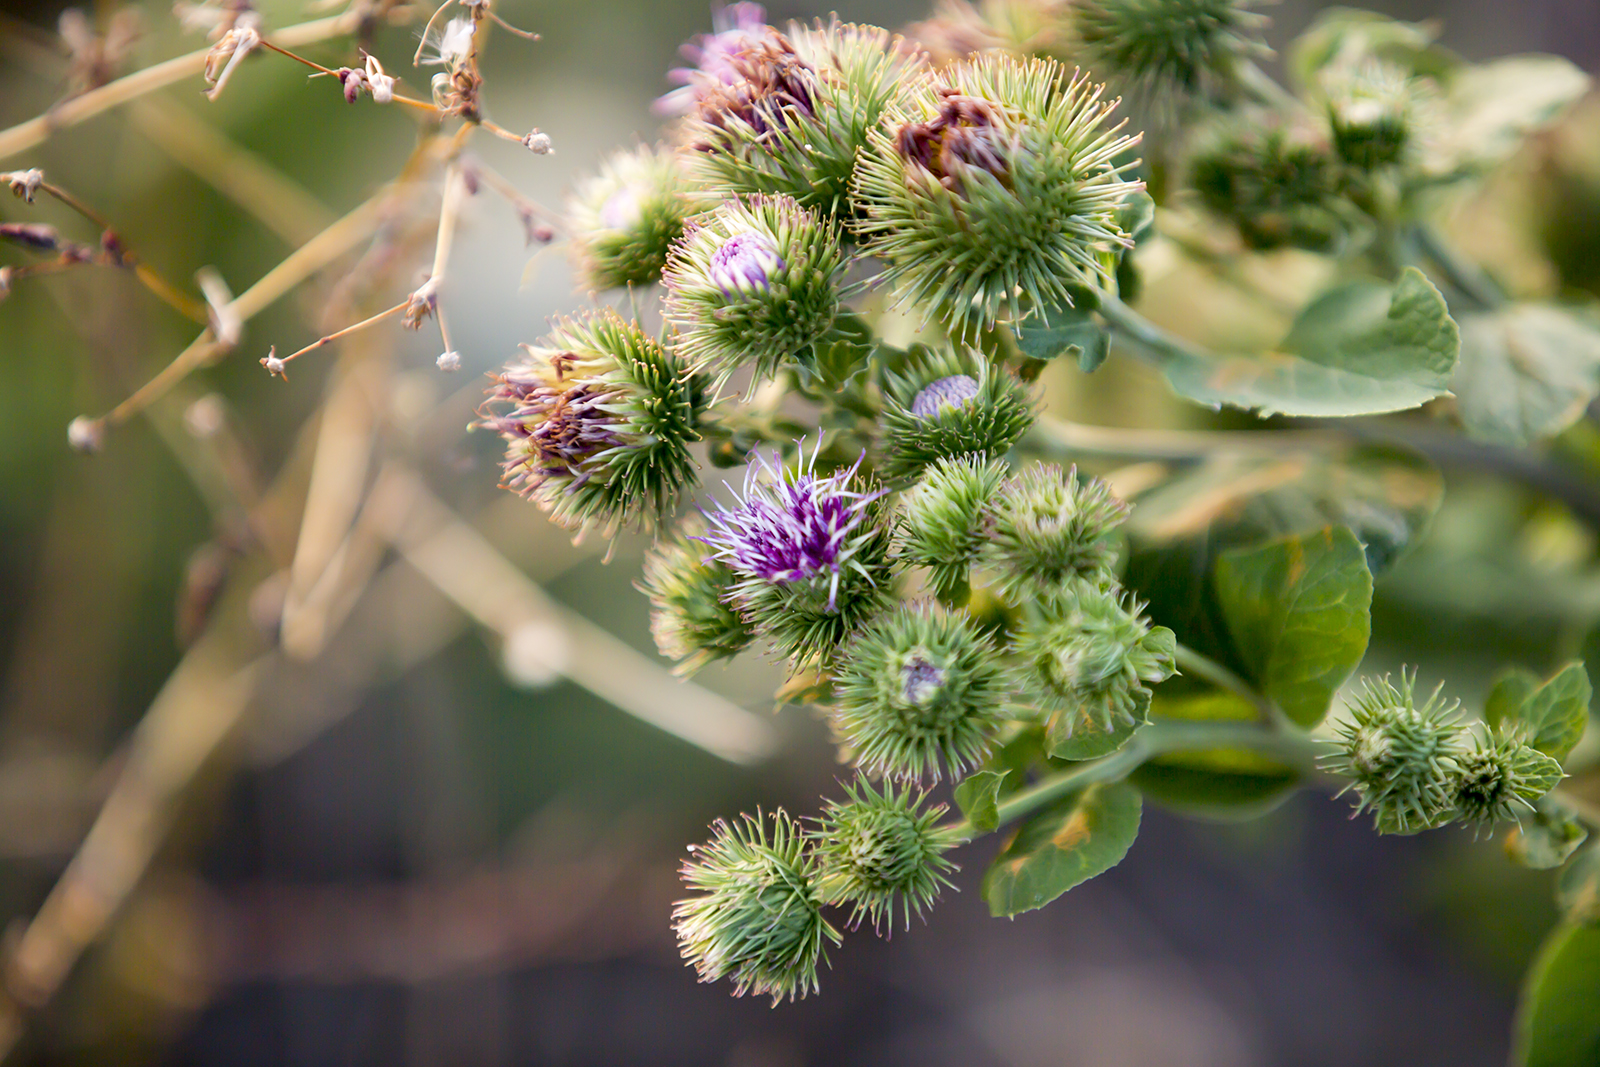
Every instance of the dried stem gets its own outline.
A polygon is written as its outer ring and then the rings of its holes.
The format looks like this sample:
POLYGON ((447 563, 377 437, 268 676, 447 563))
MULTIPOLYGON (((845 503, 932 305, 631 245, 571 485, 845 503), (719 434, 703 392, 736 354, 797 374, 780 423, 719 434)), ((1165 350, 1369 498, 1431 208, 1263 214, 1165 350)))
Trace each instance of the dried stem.
MULTIPOLYGON (((281 363, 285 365, 299 357, 362 330, 383 320, 404 311, 410 305, 407 300, 365 319, 324 336, 289 355, 282 358, 281 363)), ((269 356, 261 361, 264 365, 268 365, 273 357, 269 356)))

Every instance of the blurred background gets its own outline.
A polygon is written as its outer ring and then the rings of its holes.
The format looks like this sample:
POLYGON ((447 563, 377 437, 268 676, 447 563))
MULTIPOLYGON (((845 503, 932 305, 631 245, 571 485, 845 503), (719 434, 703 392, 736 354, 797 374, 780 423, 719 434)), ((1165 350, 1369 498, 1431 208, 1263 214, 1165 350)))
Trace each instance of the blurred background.
MULTIPOLYGON (((470 201, 442 296, 464 373, 438 374, 434 335, 385 328, 294 363, 288 383, 267 378, 255 359, 314 340, 337 270, 278 302, 247 326, 243 345, 85 457, 65 447, 68 420, 108 409, 189 343, 195 330, 120 273, 79 271, 22 285, 0 304, 0 910, 9 977, 1 1032, 16 1063, 957 1065, 1471 1067, 1504 1063, 1519 975, 1552 916, 1550 875, 1512 867, 1495 844, 1452 833, 1382 840, 1329 797, 1307 792, 1253 823, 1187 821, 1151 805, 1128 860, 1039 913, 992 921, 975 889, 993 842, 967 850, 957 892, 891 943, 856 935, 834 954, 819 997, 777 1008, 699 984, 677 957, 668 921, 678 863, 712 818, 767 804, 809 813, 839 773, 822 724, 798 708, 771 714, 777 671, 756 659, 706 671, 662 725, 641 721, 666 698, 636 578, 644 539, 574 546, 533 508, 497 490, 499 442, 465 432, 487 373, 558 313, 583 306, 560 248, 530 249, 512 208, 486 194, 470 201), (305 609, 292 634, 275 630, 287 599, 305 609)), ((415 142, 414 123, 398 110, 348 106, 286 59, 256 57, 210 105, 195 78, 70 130, 4 166, 37 166, 109 217, 132 248, 176 280, 212 264, 237 293, 396 173, 415 142)), ((1446 469, 1449 494, 1431 539, 1380 585, 1374 663, 1424 662, 1467 697, 1506 659, 1542 669, 1588 644, 1600 603, 1591 515, 1488 476, 1446 469)), ((535 201, 551 206, 612 147, 658 136, 650 109, 683 40, 710 27, 706 0, 508 0, 495 10, 543 41, 495 35, 485 66, 490 114, 508 129, 549 132, 554 156, 488 141, 479 155, 535 201)), ((1470 241, 1549 292, 1600 286, 1600 109, 1591 104, 1523 152, 1470 241)), ((1600 67, 1600 7, 1592 0, 1389 0, 1389 14, 1441 20, 1443 42, 1472 59, 1541 50, 1600 67)), ((55 3, 0 1, 0 128, 42 113, 68 84, 55 3)), ((1086 421, 1128 425, 1201 424, 1139 368, 1116 360, 1091 380, 1052 367, 1051 402, 1086 421)), ((156 2, 129 57, 137 67, 200 45, 156 2)), ((929 13, 921 0, 855 0, 842 17, 897 27, 929 13)), ((5 199, 0 220, 54 222, 84 241, 97 236, 53 205, 5 199)), ((373 51, 427 95, 411 65, 413 30, 380 29, 373 51)), ((1586 429, 1553 456, 1565 476, 1598 485, 1586 429)), ((1275 45, 1307 26, 1318 5, 1292 0, 1268 8, 1275 45)), ((772 19, 826 15, 828 5, 772 2, 772 19)), ((298 4, 267 2, 269 27, 307 18, 298 4)), ((350 60, 344 44, 305 50, 331 66, 350 60)))

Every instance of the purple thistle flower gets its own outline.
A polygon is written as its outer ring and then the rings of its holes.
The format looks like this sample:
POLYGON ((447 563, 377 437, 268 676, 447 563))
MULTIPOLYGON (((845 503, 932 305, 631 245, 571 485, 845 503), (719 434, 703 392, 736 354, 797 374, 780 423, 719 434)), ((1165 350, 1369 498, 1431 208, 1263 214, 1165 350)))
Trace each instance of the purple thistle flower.
POLYGON ((922 419, 935 419, 943 407, 961 408, 970 403, 980 392, 980 384, 973 376, 958 374, 936 380, 917 393, 911 405, 912 414, 922 419))
POLYGON ((546 484, 553 481, 568 493, 593 478, 605 453, 631 442, 623 420, 613 411, 622 391, 587 378, 569 377, 578 359, 571 353, 557 353, 536 361, 508 366, 496 378, 479 425, 497 432, 508 442, 502 485, 523 496, 540 500, 546 484))
POLYGON ((884 492, 865 492, 849 489, 862 460, 823 478, 812 473, 817 451, 805 462, 802 449, 802 469, 790 473, 775 453, 770 461, 759 452, 747 471, 740 503, 730 510, 718 503, 716 514, 705 513, 711 528, 699 539, 711 549, 711 556, 743 576, 778 586, 829 574, 829 611, 835 611, 840 574, 852 565, 871 581, 871 576, 852 558, 860 543, 857 531, 868 519, 868 505, 884 492))
POLYGON ((775 244, 767 235, 753 231, 745 231, 732 236, 712 254, 707 274, 710 281, 720 289, 725 297, 732 298, 737 294, 770 289, 772 275, 785 269, 786 265, 775 244))
POLYGON ((732 60, 744 47, 760 39, 768 29, 764 8, 759 3, 737 2, 713 12, 714 33, 700 36, 680 48, 681 54, 695 66, 670 70, 668 78, 680 85, 656 100, 652 108, 658 115, 671 116, 685 114, 693 110, 700 99, 716 88, 735 84, 743 78, 732 60))

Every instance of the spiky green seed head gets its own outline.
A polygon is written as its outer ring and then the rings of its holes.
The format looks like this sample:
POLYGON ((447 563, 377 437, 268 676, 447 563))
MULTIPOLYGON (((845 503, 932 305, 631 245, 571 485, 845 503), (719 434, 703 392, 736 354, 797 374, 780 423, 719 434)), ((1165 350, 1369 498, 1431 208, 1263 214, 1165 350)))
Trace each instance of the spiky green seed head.
POLYGON ((1269 52, 1258 34, 1267 19, 1250 9, 1254 0, 1074 0, 1068 16, 1079 43, 1080 61, 1093 76, 1104 79, 1170 118, 1186 100, 1230 95, 1242 63, 1269 52))
POLYGON ((1342 239, 1344 228, 1336 209, 1341 186, 1339 162, 1325 140, 1306 128, 1286 126, 1266 115, 1228 123, 1193 157, 1190 180, 1207 209, 1235 224, 1247 246, 1263 251, 1289 246, 1324 252, 1342 239))
POLYGON ((882 28, 835 22, 807 27, 791 23, 787 34, 773 30, 729 52, 725 59, 730 83, 703 97, 685 127, 693 174, 715 195, 782 194, 830 218, 843 219, 851 215, 850 188, 858 156, 871 130, 879 126, 887 107, 924 74, 925 61, 882 28))
POLYGON ((987 543, 986 508, 999 491, 1007 466, 999 460, 985 460, 980 454, 939 459, 925 469, 919 481, 900 498, 901 560, 909 565, 927 567, 936 596, 951 607, 963 606, 970 592, 970 573, 987 543))
POLYGON ((1481 727, 1473 733, 1471 746, 1455 757, 1454 798, 1457 818, 1478 828, 1491 829, 1496 822, 1517 819, 1520 813, 1534 811, 1533 802, 1550 792, 1562 780, 1563 772, 1558 761, 1521 741, 1481 727))
POLYGON ((919 477, 925 468, 940 459, 970 455, 991 459, 1003 458, 1035 422, 1029 388, 1004 368, 993 365, 982 353, 972 349, 936 350, 916 344, 903 366, 883 374, 882 452, 877 473, 891 484, 903 484, 919 477))
POLYGON ((671 247, 683 233, 685 221, 701 207, 701 196, 693 190, 677 153, 644 144, 636 149, 618 151, 601 166, 599 173, 580 183, 569 201, 567 214, 571 231, 570 248, 580 285, 597 290, 653 284, 660 279, 671 247))
POLYGON ((846 787, 846 802, 830 800, 810 833, 818 869, 817 883, 820 897, 828 904, 852 904, 852 927, 868 916, 876 930, 886 921, 892 928, 897 907, 908 929, 913 910, 920 918, 938 897, 955 865, 943 854, 957 842, 935 825, 946 810, 944 805, 924 807, 926 794, 909 787, 897 791, 892 782, 884 782, 880 792, 863 777, 846 787))
POLYGON ((1076 468, 1065 471, 1053 464, 1037 464, 1008 479, 989 502, 989 542, 985 558, 998 574, 997 587, 1006 597, 1018 600, 1046 594, 1078 581, 1103 587, 1112 583, 1116 549, 1109 536, 1127 517, 1132 509, 1098 478, 1078 479, 1076 468))
POLYGON ((835 676, 835 701, 831 716, 835 731, 856 765, 870 772, 904 780, 939 779, 942 764, 956 776, 981 761, 1002 718, 1009 687, 993 647, 968 616, 923 604, 904 604, 865 628, 841 653, 835 676))
POLYGON ((1370 58, 1358 64, 1337 64, 1326 70, 1322 82, 1334 150, 1343 161, 1366 172, 1404 164, 1419 157, 1422 118, 1433 98, 1423 83, 1395 65, 1370 58))
POLYGON ((700 437, 696 426, 707 402, 706 382, 637 326, 606 310, 559 321, 539 346, 523 346, 526 355, 497 374, 477 426, 497 431, 507 443, 501 485, 538 504, 557 524, 581 531, 599 527, 611 535, 625 522, 652 528, 695 483, 696 469, 688 447, 700 437))
POLYGON ((891 112, 887 128, 872 131, 857 168, 854 195, 863 218, 856 224, 869 252, 886 261, 885 277, 901 294, 959 335, 992 325, 1003 316, 1018 321, 1028 309, 1070 306, 1074 286, 1109 287, 1118 250, 1132 245, 1118 224, 1117 207, 1143 184, 1123 177, 1136 139, 1106 124, 1113 105, 1083 76, 1066 79, 1056 62, 985 55, 952 66, 914 88, 891 112))
POLYGON ((664 313, 678 330, 677 351, 688 364, 723 379, 739 366, 753 366, 755 382, 770 377, 785 363, 807 360, 812 344, 828 332, 840 310, 838 282, 845 261, 839 228, 786 197, 752 197, 728 202, 692 220, 670 256, 664 276, 667 293, 664 313))
POLYGON ((1438 688, 1419 707, 1415 692, 1415 673, 1402 672, 1398 688, 1386 677, 1365 680, 1363 690, 1336 729, 1336 751, 1322 758, 1323 769, 1350 780, 1342 792, 1355 791, 1358 811, 1372 811, 1379 833, 1411 834, 1438 826, 1454 818, 1462 730, 1456 720, 1457 701, 1443 701, 1438 688))
POLYGON ((694 966, 702 982, 731 978, 736 996, 751 992, 778 1000, 800 998, 818 989, 818 964, 825 961, 825 940, 837 945, 841 935, 823 918, 816 882, 816 862, 809 852, 802 827, 780 809, 768 817, 746 815, 732 824, 719 820, 707 845, 691 846, 692 858, 684 863, 680 873, 688 888, 700 894, 675 903, 672 918, 683 957, 694 966))
POLYGON ((676 673, 689 676, 715 660, 735 656, 750 644, 755 634, 730 603, 735 576, 727 566, 710 556, 707 547, 695 537, 704 533, 704 524, 690 519, 673 538, 656 543, 646 555, 639 589, 649 597, 652 606, 651 631, 661 654, 678 662, 676 673))
POLYGON ((1173 632, 1164 627, 1151 627, 1139 604, 1115 590, 1077 582, 1058 591, 1028 600, 1014 646, 1018 684, 1024 699, 1048 714, 1053 733, 1069 738, 1079 724, 1091 723, 1106 732, 1118 725, 1143 723, 1152 697, 1150 687, 1174 674, 1176 645, 1173 632))

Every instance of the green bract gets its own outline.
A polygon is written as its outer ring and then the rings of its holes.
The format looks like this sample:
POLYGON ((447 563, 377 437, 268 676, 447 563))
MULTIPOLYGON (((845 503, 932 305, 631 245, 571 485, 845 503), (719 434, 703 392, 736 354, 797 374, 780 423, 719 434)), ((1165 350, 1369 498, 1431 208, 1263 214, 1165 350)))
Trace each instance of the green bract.
POLYGON ((1118 226, 1116 208, 1143 184, 1122 177, 1131 161, 1123 157, 1138 141, 1104 125, 1113 106, 1084 75, 1067 80, 1055 62, 986 55, 946 68, 893 108, 888 129, 872 131, 858 167, 854 191, 863 218, 857 226, 869 252, 886 260, 885 277, 929 316, 944 320, 956 334, 994 324, 1003 314, 1015 321, 1030 309, 1070 306, 1073 286, 1109 286, 1117 250, 1132 243, 1118 226))
POLYGON ((924 809, 925 795, 906 787, 897 792, 893 783, 886 782, 878 792, 864 777, 846 787, 847 802, 828 801, 811 834, 819 871, 817 882, 820 896, 829 903, 853 905, 852 924, 867 916, 878 929, 886 918, 892 927, 897 904, 908 929, 913 909, 920 917, 949 883, 947 876, 955 867, 943 854, 958 841, 935 825, 947 809, 942 805, 924 809))
POLYGON ((997 493, 1007 470, 1002 462, 983 460, 981 456, 962 456, 940 459, 925 469, 919 481, 901 498, 900 524, 903 532, 901 558, 906 564, 927 567, 936 596, 943 602, 956 608, 964 604, 969 594, 969 575, 987 541, 984 509, 997 493))
POLYGON ((979 761, 987 751, 1007 696, 1005 675, 996 661, 995 650, 964 613, 949 613, 927 605, 906 604, 866 628, 844 651, 836 674, 832 722, 855 763, 870 772, 902 779, 940 778, 942 762, 956 777, 979 761))
POLYGON ((684 863, 681 874, 687 886, 701 894, 675 903, 673 917, 682 955, 694 965, 703 982, 731 978, 737 994, 749 992, 771 996, 774 1002, 803 996, 818 989, 817 967, 824 954, 824 940, 839 943, 839 933, 822 918, 820 897, 815 883, 816 867, 800 827, 780 809, 768 818, 746 816, 731 825, 720 820, 713 825, 713 837, 707 844, 691 849, 695 857, 684 863))
POLYGON ((1009 479, 993 499, 989 509, 989 541, 986 559, 999 573, 999 587, 1006 595, 1020 599, 1048 593, 1074 581, 1101 587, 1111 584, 1116 551, 1106 537, 1128 516, 1130 508, 1099 479, 1079 480, 1075 468, 1065 472, 1055 465, 1036 465, 1009 479))
POLYGON ((488 393, 487 412, 477 425, 499 432, 507 444, 502 484, 539 505, 558 524, 580 530, 598 526, 611 533, 628 521, 652 527, 695 482, 695 466, 689 454, 706 401, 704 381, 638 327, 607 310, 560 321, 539 347, 523 345, 526 357, 502 369, 488 393))
POLYGON ((694 536, 703 531, 703 524, 692 520, 673 539, 656 544, 645 557, 642 582, 637 586, 651 599, 651 630, 660 653, 679 662, 678 673, 691 675, 714 660, 734 656, 752 643, 754 633, 729 603, 735 575, 723 564, 709 557, 709 549, 694 536))
POLYGON ((940 351, 914 345, 903 366, 885 372, 882 449, 879 474, 894 485, 915 478, 930 464, 945 458, 974 455, 987 459, 1003 458, 1035 422, 1029 390, 1013 373, 992 364, 982 353, 968 348, 940 351))
POLYGON ((1414 693, 1415 675, 1402 673, 1398 689, 1386 678, 1365 680, 1364 690, 1350 709, 1349 718, 1338 725, 1338 750, 1323 759, 1326 770, 1351 780, 1344 791, 1355 790, 1358 811, 1371 810, 1379 833, 1414 833, 1449 822, 1456 810, 1461 731, 1455 716, 1456 703, 1441 700, 1439 688, 1419 708, 1414 693))
POLYGON ((1534 810, 1532 802, 1545 795, 1559 783, 1563 775, 1560 763, 1529 745, 1487 729, 1474 731, 1472 747, 1455 756, 1454 799, 1457 818, 1489 829, 1495 822, 1516 819, 1520 813, 1530 813, 1534 810))
POLYGON ((679 155, 644 144, 636 149, 617 152, 604 163, 599 173, 580 184, 568 204, 571 250, 581 285, 598 289, 649 285, 660 279, 671 245, 681 236, 686 219, 696 210, 697 195, 683 172, 679 155))
POLYGON ((878 127, 886 107, 923 74, 923 61, 883 29, 835 22, 808 28, 793 23, 786 35, 770 28, 764 36, 740 46, 726 58, 731 83, 703 98, 685 128, 697 177, 714 193, 726 196, 753 193, 785 195, 830 217, 849 216, 848 193, 857 158, 870 130, 878 127))
POLYGON ((689 365, 724 378, 739 366, 752 366, 757 380, 773 375, 787 361, 806 361, 813 343, 829 330, 839 312, 838 276, 845 264, 838 228, 785 196, 755 197, 727 202, 692 221, 669 259, 663 279, 668 290, 665 313, 680 331, 676 349, 689 365))

